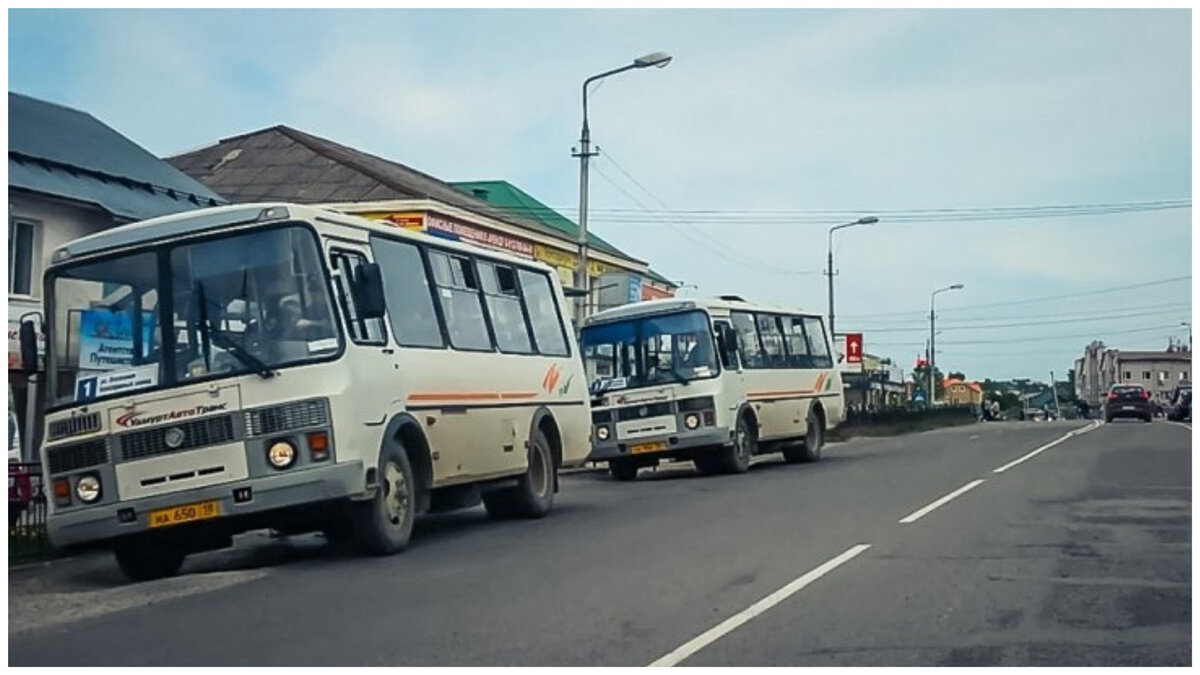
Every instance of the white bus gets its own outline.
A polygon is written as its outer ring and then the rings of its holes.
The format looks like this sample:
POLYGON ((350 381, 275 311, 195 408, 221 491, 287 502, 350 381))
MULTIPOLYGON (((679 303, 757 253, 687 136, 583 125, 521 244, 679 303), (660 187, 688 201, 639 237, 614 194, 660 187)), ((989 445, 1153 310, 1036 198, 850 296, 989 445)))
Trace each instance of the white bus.
POLYGON ((606 461, 613 478, 633 481, 639 469, 666 459, 691 460, 701 473, 745 473, 754 454, 781 451, 788 462, 819 460, 826 431, 843 422, 845 413, 843 385, 832 359, 829 337, 819 314, 751 304, 733 295, 715 299, 666 299, 637 303, 597 313, 586 320, 580 339, 592 396, 593 448, 589 461, 606 461))
POLYGON ((136 580, 174 575, 188 553, 228 546, 234 533, 268 527, 286 533, 322 530, 330 537, 353 540, 369 553, 388 554, 406 547, 416 515, 483 503, 491 517, 541 517, 552 507, 559 467, 583 464, 590 447, 586 379, 557 275, 540 263, 336 213, 296 205, 268 204, 207 209, 128 225, 76 240, 57 249, 46 273, 47 403, 40 454, 52 492, 47 530, 55 546, 104 545, 113 549, 123 573, 136 580))

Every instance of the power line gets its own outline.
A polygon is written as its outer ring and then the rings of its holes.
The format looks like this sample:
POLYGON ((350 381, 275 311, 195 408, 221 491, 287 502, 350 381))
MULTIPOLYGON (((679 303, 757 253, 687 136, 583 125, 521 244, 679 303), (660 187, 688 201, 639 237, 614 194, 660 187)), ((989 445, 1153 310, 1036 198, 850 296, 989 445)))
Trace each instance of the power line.
MULTIPOLYGON (((995 307, 1022 305, 1064 299, 1116 292, 1173 283, 1192 279, 1191 274, 1140 283, 1081 292, 1009 301, 962 306, 940 309, 939 313, 967 311, 995 307)), ((886 312, 867 314, 850 314, 843 318, 855 318, 920 315, 926 310, 910 310, 908 311, 886 312)), ((924 317, 929 317, 925 312, 924 317)))
MULTIPOLYGON (((794 276, 816 275, 820 272, 813 271, 801 271, 779 267, 771 264, 753 260, 729 250, 711 245, 702 238, 696 238, 676 224, 663 220, 662 222, 683 236, 694 244, 725 260, 741 266, 759 271, 768 271, 773 273, 794 276)), ((609 177, 598 166, 592 165, 596 172, 615 188, 636 204, 642 206, 641 202, 609 177)), ((651 193, 611 158, 606 154, 602 156, 613 164, 628 179, 653 199, 657 201, 657 197, 651 193)), ((682 224, 689 224, 681 220, 682 224)))
MULTIPOLYGON (((642 223, 646 218, 679 217, 686 216, 692 225, 701 222, 709 225, 732 224, 777 224, 784 225, 807 224, 823 224, 834 220, 857 217, 863 213, 871 213, 890 223, 914 223, 996 221, 1023 219, 1076 217, 1183 209, 1192 207, 1190 199, 1113 203, 930 209, 909 209, 895 210, 862 208, 851 210, 762 210, 740 209, 730 210, 698 209, 684 210, 672 209, 660 202, 662 209, 652 209, 640 204, 638 209, 598 208, 589 211, 589 215, 600 221, 619 223, 642 223)), ((569 209, 545 207, 516 207, 511 210, 534 215, 546 215, 569 209)))
MULTIPOLYGON (((988 324, 969 326, 949 325, 940 327, 940 330, 952 331, 977 330, 1031 326, 1052 325, 1116 320, 1128 318, 1149 316, 1174 313, 1179 311, 1180 307, 1162 310, 1111 315, 1041 321, 988 324)), ((855 329, 865 333, 914 332, 924 330, 923 326, 910 328, 889 328, 855 329)))
MULTIPOLYGON (((956 317, 953 321, 960 323, 972 323, 1002 319, 1072 318, 1076 316, 1096 316, 1091 312, 1060 312, 1037 314, 1030 314, 1022 312, 1017 314, 991 314, 985 317, 956 317)), ((1111 312, 1122 312, 1158 309, 1191 307, 1191 303, 1187 301, 1177 301, 1169 303, 1115 307, 1107 308, 1111 312)), ((928 313, 919 318, 909 319, 898 319, 873 327, 863 327, 855 329, 862 332, 875 331, 884 328, 896 328, 906 325, 914 324, 928 327, 928 313)))
MULTIPOLYGON (((989 344, 1006 344, 1064 339, 1095 338, 1101 338, 1113 335, 1133 334, 1179 328, 1177 323, 1143 328, 1117 331, 1103 331, 1103 335, 1092 333, 1061 335, 1043 335, 993 340, 973 340, 939 341, 939 346, 951 346, 989 344)), ((872 343, 863 346, 877 347, 881 346, 894 347, 924 347, 926 342, 906 342, 902 343, 872 343)))

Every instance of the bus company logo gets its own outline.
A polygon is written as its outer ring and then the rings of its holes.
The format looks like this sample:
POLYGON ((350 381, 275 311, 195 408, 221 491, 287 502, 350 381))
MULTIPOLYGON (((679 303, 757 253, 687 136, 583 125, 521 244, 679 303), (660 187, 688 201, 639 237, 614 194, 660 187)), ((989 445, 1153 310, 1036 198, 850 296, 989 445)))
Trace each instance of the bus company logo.
POLYGON ((132 428, 157 424, 170 421, 183 420, 226 410, 228 403, 223 403, 216 405, 199 405, 189 408, 174 410, 165 413, 153 414, 142 413, 135 411, 127 413, 116 418, 115 423, 123 427, 132 428))
POLYGON ((542 381, 542 389, 548 393, 552 393, 560 378, 562 373, 561 368, 558 364, 552 364, 544 374, 542 381))

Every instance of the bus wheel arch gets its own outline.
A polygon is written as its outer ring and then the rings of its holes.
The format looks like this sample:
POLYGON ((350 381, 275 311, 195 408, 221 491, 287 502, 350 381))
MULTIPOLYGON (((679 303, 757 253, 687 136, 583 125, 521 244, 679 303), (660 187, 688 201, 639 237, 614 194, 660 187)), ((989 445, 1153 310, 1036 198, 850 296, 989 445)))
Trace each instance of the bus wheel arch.
POLYGON ((385 449, 388 445, 401 447, 408 458, 417 490, 415 507, 417 515, 429 511, 433 482, 432 452, 427 439, 417 419, 406 413, 397 416, 393 419, 385 436, 385 449))

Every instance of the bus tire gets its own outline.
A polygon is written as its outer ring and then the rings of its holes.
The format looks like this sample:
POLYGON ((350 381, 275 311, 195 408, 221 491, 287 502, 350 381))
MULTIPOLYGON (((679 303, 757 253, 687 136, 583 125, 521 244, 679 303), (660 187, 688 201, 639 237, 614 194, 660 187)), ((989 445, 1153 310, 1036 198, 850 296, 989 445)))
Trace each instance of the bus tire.
POLYGON ((178 574, 186 555, 182 549, 168 545, 153 546, 141 544, 126 544, 114 547, 114 554, 119 568, 126 578, 135 582, 150 581, 174 576, 178 574))
POLYGON ((817 462, 821 457, 824 441, 824 427, 821 415, 817 411, 815 407, 809 409, 806 421, 807 429, 802 449, 801 461, 808 462, 817 462))
POLYGON ((516 487, 482 494, 484 505, 490 517, 497 519, 524 518, 540 518, 548 514, 553 505, 556 468, 550 444, 543 431, 539 429, 534 433, 528 457, 528 469, 520 478, 516 487))
POLYGON ((636 463, 630 460, 610 460, 608 463, 609 472, 615 480, 623 482, 628 482, 636 479, 640 466, 636 463))
POLYGON ((749 467, 751 458, 756 452, 756 437, 751 427, 748 415, 740 415, 736 424, 733 443, 724 448, 722 466, 725 473, 745 473, 749 467))
POLYGON ((349 513, 356 543, 364 552, 375 555, 389 555, 403 550, 407 545, 411 536, 415 517, 416 487, 411 466, 403 447, 398 442, 386 445, 381 453, 378 471, 378 485, 374 498, 369 501, 350 503, 349 513))

